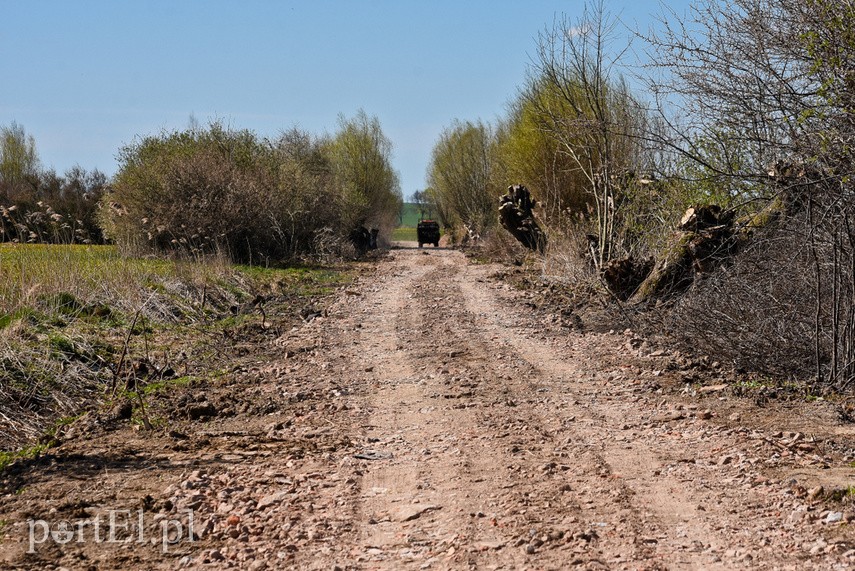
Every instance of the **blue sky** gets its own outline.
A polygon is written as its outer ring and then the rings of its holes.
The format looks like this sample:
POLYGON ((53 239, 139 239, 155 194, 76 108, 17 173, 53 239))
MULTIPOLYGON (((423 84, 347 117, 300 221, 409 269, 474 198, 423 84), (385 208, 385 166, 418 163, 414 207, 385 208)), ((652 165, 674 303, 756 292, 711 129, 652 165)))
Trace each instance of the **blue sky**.
MULTIPOLYGON (((431 150, 440 131, 454 119, 492 121, 502 115, 524 79, 536 45, 536 35, 563 13, 572 16, 582 13, 582 1, 519 0, 384 1, 306 0, 300 1, 138 0, 78 1, 0 0, 0 126, 16 121, 35 137, 42 164, 62 172, 76 164, 114 174, 118 149, 138 136, 187 127, 191 114, 204 124, 215 118, 269 137, 295 125, 314 133, 335 132, 338 114, 353 115, 359 108, 378 118, 394 146, 393 165, 399 171, 405 197, 422 188, 431 150)), ((629 25, 646 27, 661 9, 657 1, 641 0, 630 3, 611 2, 607 7, 629 25)))

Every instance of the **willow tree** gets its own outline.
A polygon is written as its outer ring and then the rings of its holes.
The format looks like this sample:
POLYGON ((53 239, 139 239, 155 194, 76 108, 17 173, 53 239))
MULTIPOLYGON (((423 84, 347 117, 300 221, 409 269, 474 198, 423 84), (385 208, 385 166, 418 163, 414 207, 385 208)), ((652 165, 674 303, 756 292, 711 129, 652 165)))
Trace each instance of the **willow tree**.
POLYGON ((9 127, 0 127, 0 184, 2 184, 4 194, 8 197, 23 185, 34 187, 38 184, 38 179, 40 170, 38 155, 36 149, 34 137, 27 134, 24 128, 13 121, 9 127))
POLYGON ((617 23, 605 10, 601 3, 588 7, 577 21, 562 17, 539 36, 536 55, 523 96, 526 104, 532 111, 531 117, 539 130, 548 135, 556 142, 566 176, 589 197, 596 225, 595 265, 601 267, 616 254, 615 241, 618 229, 617 216, 624 192, 625 181, 635 173, 650 167, 644 141, 648 123, 647 115, 617 70, 619 60, 624 52, 612 50, 612 41, 617 23))
POLYGON ((330 141, 327 150, 334 182, 338 190, 339 207, 345 224, 351 229, 361 226, 374 226, 386 229, 394 226, 402 201, 399 177, 391 164, 392 144, 383 132, 379 120, 360 110, 355 117, 348 119, 343 116, 339 117, 339 129, 330 141))
POLYGON ((445 222, 466 225, 476 232, 481 233, 496 223, 497 198, 501 192, 494 186, 492 174, 495 165, 494 152, 494 136, 491 129, 481 122, 456 121, 443 131, 434 146, 428 171, 428 180, 432 197, 439 211, 446 218, 445 222))

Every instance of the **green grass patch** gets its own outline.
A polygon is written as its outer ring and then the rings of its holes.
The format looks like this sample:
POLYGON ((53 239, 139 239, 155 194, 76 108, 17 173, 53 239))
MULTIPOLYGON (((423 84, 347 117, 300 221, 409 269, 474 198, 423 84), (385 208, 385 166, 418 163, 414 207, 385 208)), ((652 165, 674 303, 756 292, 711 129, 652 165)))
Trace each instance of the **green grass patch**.
POLYGON ((402 226, 415 227, 420 219, 420 212, 417 204, 413 203, 404 203, 402 206, 399 221, 399 225, 402 226))
POLYGON ((234 266, 238 271, 251 278, 257 287, 266 287, 280 294, 308 297, 330 294, 340 287, 346 285, 352 281, 353 275, 344 269, 306 266, 283 268, 271 268, 244 266, 234 266))
POLYGON ((68 338, 57 332, 54 332, 48 335, 48 340, 49 346, 63 357, 68 357, 76 355, 78 352, 74 343, 68 338))
POLYGON ((50 448, 50 444, 40 444, 23 448, 16 451, 0 451, 0 472, 4 471, 7 468, 15 461, 21 459, 34 459, 50 448))
POLYGON ((318 283, 337 283, 343 280, 346 273, 342 269, 311 266, 299 266, 283 268, 276 268, 255 266, 235 265, 235 269, 258 282, 274 283, 284 281, 292 282, 301 281, 312 281, 318 283))
POLYGON ((82 417, 83 413, 80 414, 63 417, 59 419, 55 422, 54 427, 49 433, 53 435, 59 428, 70 425, 82 417))
POLYGON ((470 263, 477 265, 488 265, 492 263, 492 260, 488 257, 479 253, 475 253, 471 254, 467 254, 467 257, 470 263))
POLYGON ((394 229, 392 233, 392 241, 417 241, 417 231, 415 227, 399 227, 394 229))
MULTIPOLYGON (((54 380, 44 363, 31 360, 18 354, 13 357, 5 356, 0 360, 0 376, 3 380, 4 388, 24 395, 33 392, 33 387, 48 387, 54 380)), ((37 391, 38 395, 43 391, 37 391)))
POLYGON ((257 293, 256 289, 265 287, 293 289, 294 293, 311 295, 328 293, 352 279, 343 269, 312 267, 273 268, 256 266, 232 265, 221 260, 172 260, 124 257, 112 246, 17 244, 0 244, 0 330, 9 326, 29 307, 66 320, 88 318, 121 324, 114 314, 117 306, 138 307, 151 292, 166 296, 170 295, 165 282, 173 280, 200 285, 207 283, 221 288, 241 302, 257 293), (236 274, 249 279, 250 284, 234 278, 236 274))
POLYGON ((60 292, 44 296, 39 296, 39 302, 43 305, 62 315, 75 316, 81 313, 84 308, 83 304, 73 295, 67 292, 60 292))
POLYGON ((116 298, 140 298, 140 285, 148 280, 156 282, 175 272, 175 264, 169 261, 123 257, 113 246, 22 244, 0 244, 0 314, 9 315, 24 307, 37 307, 42 311, 72 317, 104 314, 104 307, 97 305, 98 298, 105 302, 116 298))
POLYGON ((0 314, 0 330, 6 329, 14 323, 18 321, 26 320, 31 325, 37 325, 49 321, 46 315, 29 307, 21 307, 10 313, 0 314))
POLYGON ((416 227, 418 223, 421 219, 435 219, 438 215, 435 209, 428 208, 420 209, 417 203, 403 203, 399 218, 399 226, 412 227, 416 227))
POLYGON ((751 391, 756 390, 770 386, 769 384, 760 379, 756 378, 740 378, 733 386, 739 389, 751 391))
POLYGON ((143 396, 152 396, 171 390, 178 388, 191 386, 195 383, 201 380, 201 378, 195 376, 189 375, 147 383, 143 388, 142 391, 143 396))

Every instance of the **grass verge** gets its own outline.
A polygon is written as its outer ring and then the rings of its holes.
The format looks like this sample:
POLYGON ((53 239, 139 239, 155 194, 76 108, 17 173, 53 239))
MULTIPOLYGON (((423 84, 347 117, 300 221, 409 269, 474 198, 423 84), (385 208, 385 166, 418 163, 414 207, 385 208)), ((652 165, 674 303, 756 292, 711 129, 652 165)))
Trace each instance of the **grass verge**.
POLYGON ((417 241, 417 231, 415 227, 410 227, 402 226, 393 230, 392 235, 392 241, 417 241))
POLYGON ((150 395, 181 388, 187 379, 216 378, 229 370, 240 351, 247 352, 246 336, 253 334, 272 336, 288 330, 299 318, 299 310, 319 303, 321 298, 350 283, 354 272, 348 267, 302 267, 282 269, 232 265, 220 259, 184 260, 125 258, 110 246, 22 245, 0 244, 0 450, 7 450, 0 460, 8 462, 26 453, 63 418, 72 418, 87 410, 96 410, 124 394, 150 395))

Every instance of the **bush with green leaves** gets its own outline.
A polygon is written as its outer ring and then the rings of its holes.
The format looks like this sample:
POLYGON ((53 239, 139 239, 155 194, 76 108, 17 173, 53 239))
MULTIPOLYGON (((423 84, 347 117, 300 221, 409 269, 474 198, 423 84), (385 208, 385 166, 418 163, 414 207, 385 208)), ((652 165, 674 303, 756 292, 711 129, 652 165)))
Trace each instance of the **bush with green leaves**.
POLYGON ((206 129, 197 128, 142 138, 122 148, 113 192, 104 198, 101 219, 106 234, 127 252, 172 252, 199 255, 219 252, 238 262, 266 264, 292 260, 344 246, 350 232, 361 225, 390 226, 401 204, 397 176, 391 167, 391 143, 384 137, 378 121, 361 112, 353 120, 341 119, 339 132, 331 137, 316 137, 293 128, 274 140, 261 139, 252 131, 228 129, 215 122, 206 129))

